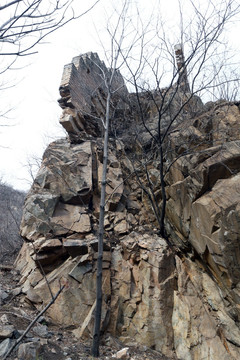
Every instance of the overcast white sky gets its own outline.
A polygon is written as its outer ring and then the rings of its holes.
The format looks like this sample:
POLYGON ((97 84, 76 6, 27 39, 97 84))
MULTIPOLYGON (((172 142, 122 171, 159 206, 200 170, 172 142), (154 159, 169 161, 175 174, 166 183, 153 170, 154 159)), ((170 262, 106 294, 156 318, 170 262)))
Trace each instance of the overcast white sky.
MULTIPOLYGON (((60 96, 58 90, 64 65, 71 62, 73 57, 83 53, 91 51, 100 53, 103 49, 99 42, 98 35, 105 26, 106 11, 110 10, 111 5, 119 2, 110 0, 100 0, 96 7, 89 13, 79 19, 68 24, 47 38, 45 43, 37 48, 38 54, 25 58, 22 63, 26 66, 16 71, 12 71, 7 74, 14 86, 8 90, 1 92, 0 104, 13 109, 8 115, 8 120, 0 119, 0 125, 6 124, 11 126, 0 126, 0 177, 4 181, 18 189, 28 190, 31 182, 27 166, 28 161, 32 156, 41 157, 48 143, 59 137, 66 136, 58 121, 62 111, 57 102, 60 96)), ((86 0, 82 6, 80 1, 77 11, 84 10, 95 2, 86 0)), ((150 0, 147 5, 149 11, 154 0, 150 0)), ((143 6, 146 0, 138 0, 143 6)))
MULTIPOLYGON (((30 186, 30 177, 26 166, 28 161, 33 156, 41 157, 46 145, 56 137, 65 136, 64 132, 58 122, 61 110, 57 102, 59 95, 58 89, 60 82, 64 65, 70 62, 73 57, 95 48, 94 40, 88 34, 88 27, 91 27, 91 20, 92 16, 97 16, 95 8, 92 15, 89 14, 67 25, 46 39, 47 43, 43 44, 37 48, 38 54, 32 56, 24 59, 25 68, 21 68, 16 71, 8 72, 12 83, 17 84, 13 87, 3 93, 1 97, 1 104, 7 104, 5 107, 14 109, 8 114, 9 120, 1 119, 1 124, 12 124, 12 126, 0 126, 0 176, 2 176, 3 180, 17 188, 27 190, 30 186)), ((94 1, 86 1, 86 5, 81 8, 86 8, 94 1)))
MULTIPOLYGON (((105 8, 109 8, 110 3, 118 3, 118 1, 108 0, 100 0, 99 4, 87 15, 61 29, 45 40, 49 42, 38 47, 39 53, 25 60, 26 67, 8 75, 14 79, 15 86, 1 94, 0 102, 15 109, 9 114, 10 120, 1 119, 1 124, 15 124, 8 127, 0 126, 0 175, 2 179, 17 189, 28 190, 30 186, 30 179, 26 165, 29 159, 33 156, 41 157, 48 143, 57 137, 66 136, 58 123, 61 110, 57 102, 59 95, 58 90, 64 65, 70 62, 73 57, 89 51, 97 52, 101 55, 102 49, 96 34, 96 28, 99 34, 104 26, 105 8)), ((162 2, 168 11, 170 17, 174 20, 174 10, 177 6, 177 0, 163 0, 162 2)), ((142 11, 150 12, 154 0, 135 0, 142 5, 142 11)), ((239 24, 234 26, 236 38, 233 33, 232 37, 238 44, 239 30, 239 24)), ((84 1, 84 8, 90 4, 94 1, 84 1)))

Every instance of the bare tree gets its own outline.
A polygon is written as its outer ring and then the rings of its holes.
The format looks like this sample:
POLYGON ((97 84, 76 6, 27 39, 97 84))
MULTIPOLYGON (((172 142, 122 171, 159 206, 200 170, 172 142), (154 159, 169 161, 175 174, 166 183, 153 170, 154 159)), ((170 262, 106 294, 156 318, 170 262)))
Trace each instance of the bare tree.
MULTIPOLYGON (((89 12, 100 0, 93 0, 86 6, 84 11, 78 12, 79 3, 75 0, 55 0, 51 1, 45 0, 2 0, 0 6, 0 11, 1 15, 0 22, 0 89, 1 93, 17 84, 15 79, 10 80, 9 74, 9 70, 15 70, 26 66, 26 62, 20 60, 38 52, 38 45, 42 43, 50 34, 56 31, 70 22, 78 19, 89 12)), ((12 106, 4 106, 3 102, 0 111, 0 116, 5 122, 0 126, 10 126, 9 118, 9 114, 12 110, 12 106)))
POLYGON ((29 1, 23 0, 10 0, 4 1, 0 8, 1 13, 0 34, 0 42, 1 46, 0 55, 2 57, 11 57, 11 59, 6 66, 0 71, 2 73, 12 67, 18 56, 26 56, 37 52, 36 51, 35 47, 47 36, 69 22, 82 16, 91 10, 99 1, 99 0, 93 2, 91 6, 89 6, 87 10, 80 14, 75 12, 74 7, 75 7, 74 0, 65 0, 67 1, 57 0, 52 1, 38 0, 29 1))
MULTIPOLYGON (((240 7, 237 1, 231 0, 222 1, 220 7, 216 9, 214 3, 210 0, 202 7, 194 1, 190 0, 183 3, 189 7, 186 9, 179 0, 180 27, 176 39, 178 43, 175 47, 168 35, 165 25, 159 18, 154 28, 147 28, 152 37, 142 32, 143 26, 134 28, 139 35, 139 47, 138 58, 131 56, 126 56, 119 45, 120 52, 127 70, 129 83, 133 86, 135 94, 132 98, 132 103, 138 114, 139 126, 135 132, 135 138, 142 150, 140 156, 131 155, 136 168, 142 167, 142 175, 147 181, 148 187, 144 186, 139 171, 135 172, 137 178, 150 201, 159 227, 159 234, 167 240, 165 225, 166 205, 166 178, 167 174, 178 158, 198 149, 202 145, 200 139, 197 145, 194 139, 195 134, 189 137, 189 145, 181 150, 175 158, 170 157, 171 147, 169 143, 171 134, 182 126, 182 132, 187 130, 183 128, 186 118, 194 118, 203 108, 199 95, 208 99, 214 92, 220 94, 227 91, 229 97, 236 94, 236 84, 239 84, 239 77, 235 74, 231 77, 226 78, 226 73, 228 54, 223 49, 223 34, 226 27, 240 12, 240 7), (156 189, 151 181, 148 166, 150 161, 154 161, 159 171, 160 196, 156 196, 156 189), (191 16, 191 20, 187 19, 184 14, 188 12, 191 16), (185 57, 183 50, 183 45, 185 50, 185 57)), ((136 127, 136 123, 132 127, 132 135, 136 127)))
POLYGON ((116 93, 121 92, 121 88, 125 85, 118 81, 119 75, 119 69, 123 63, 120 59, 120 49, 124 49, 124 43, 127 37, 125 33, 129 24, 128 11, 130 2, 128 0, 124 0, 121 4, 120 13, 115 9, 114 14, 115 22, 112 28, 110 21, 107 26, 107 30, 110 41, 110 50, 109 52, 104 48, 109 67, 109 70, 106 71, 105 67, 99 67, 96 63, 103 81, 103 86, 106 92, 105 115, 101 120, 103 128, 103 166, 101 184, 100 209, 98 231, 98 248, 97 269, 96 292, 96 303, 94 329, 92 347, 92 355, 98 358, 99 354, 100 335, 101 327, 102 299, 102 266, 103 252, 104 230, 104 220, 106 200, 106 188, 108 164, 108 151, 110 127, 111 121, 114 115, 113 97, 116 93))
MULTIPOLYGON (((97 274, 97 296, 92 351, 92 356, 99 356, 99 349, 102 297, 102 263, 104 228, 105 192, 107 173, 109 126, 112 121, 111 116, 111 102, 114 91, 112 85, 118 69, 122 68, 126 75, 126 79, 135 93, 130 98, 129 106, 133 112, 134 123, 130 124, 130 137, 125 134, 121 134, 123 140, 130 138, 131 143, 138 143, 141 149, 141 155, 132 155, 132 162, 135 168, 135 173, 137 180, 149 199, 159 226, 159 234, 168 241, 165 226, 166 204, 166 175, 179 157, 200 146, 190 139, 188 149, 182 151, 174 158, 168 156, 171 151, 169 144, 170 134, 190 116, 194 116, 200 111, 202 102, 198 96, 211 91, 215 88, 238 81, 238 78, 228 79, 221 74, 226 64, 226 53, 222 54, 218 49, 221 43, 221 36, 226 25, 230 21, 240 12, 240 6, 233 0, 222 1, 220 9, 216 10, 214 4, 209 0, 206 8, 201 11, 201 7, 196 6, 195 1, 189 0, 192 10, 191 16, 194 18, 185 25, 184 10, 179 0, 180 27, 175 49, 171 39, 167 37, 163 22, 158 19, 153 25, 152 16, 147 21, 143 21, 138 10, 135 19, 131 11, 131 1, 125 0, 117 21, 111 26, 109 19, 107 26, 107 32, 110 37, 110 51, 106 50, 106 42, 104 42, 104 50, 111 69, 110 76, 99 68, 107 92, 105 115, 102 120, 104 137, 103 171, 102 176, 99 227, 99 236, 97 274), (160 196, 156 195, 155 188, 148 169, 148 163, 154 161, 159 172, 160 196), (147 180, 148 187, 144 186, 143 177, 147 180), (154 110, 154 114, 149 114, 150 108, 154 110), (184 58, 183 43, 186 49, 184 58), (150 116, 155 119, 149 123, 150 116), (147 137, 147 141, 143 140, 143 135, 147 137), (218 76, 219 82, 215 84, 218 76)), ((116 127, 114 136, 120 136, 116 127)))

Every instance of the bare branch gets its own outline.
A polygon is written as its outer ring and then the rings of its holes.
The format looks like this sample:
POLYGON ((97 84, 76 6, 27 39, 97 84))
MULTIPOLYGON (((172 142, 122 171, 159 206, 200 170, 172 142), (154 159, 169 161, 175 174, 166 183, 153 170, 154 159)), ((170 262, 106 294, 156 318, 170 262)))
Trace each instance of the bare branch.
POLYGON ((28 333, 41 316, 45 313, 48 309, 56 300, 60 294, 63 290, 65 286, 64 284, 62 287, 61 285, 58 291, 48 304, 45 307, 34 319, 23 333, 17 340, 9 350, 5 356, 4 355, 3 360, 6 360, 8 357, 16 347, 23 339, 28 333))

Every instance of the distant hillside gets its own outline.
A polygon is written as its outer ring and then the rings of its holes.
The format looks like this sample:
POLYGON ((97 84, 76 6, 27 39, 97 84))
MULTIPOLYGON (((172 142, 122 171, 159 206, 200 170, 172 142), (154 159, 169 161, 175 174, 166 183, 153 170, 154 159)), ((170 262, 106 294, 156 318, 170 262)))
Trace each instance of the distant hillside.
POLYGON ((0 182, 0 262, 6 260, 10 257, 16 255, 20 248, 22 243, 21 237, 19 235, 19 227, 21 219, 23 203, 24 203, 25 193, 14 189, 6 184, 0 182))

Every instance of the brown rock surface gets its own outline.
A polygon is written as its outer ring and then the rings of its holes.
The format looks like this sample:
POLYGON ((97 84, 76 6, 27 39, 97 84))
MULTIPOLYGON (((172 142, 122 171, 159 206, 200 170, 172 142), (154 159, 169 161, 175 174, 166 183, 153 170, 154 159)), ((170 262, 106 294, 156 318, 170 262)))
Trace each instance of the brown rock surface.
POLYGON ((188 260, 183 263, 177 257, 178 284, 177 291, 174 292, 174 307, 172 321, 174 332, 174 346, 176 350, 177 357, 180 359, 205 358, 210 353, 213 359, 227 359, 232 358, 237 359, 240 354, 239 349, 239 337, 240 331, 237 325, 226 312, 226 308, 224 302, 224 297, 221 291, 211 277, 204 272, 199 272, 198 265, 188 260))
MULTIPOLYGON (((143 183, 142 187, 133 175, 133 163, 138 166, 139 143, 124 143, 124 137, 120 140, 110 139, 107 181, 107 199, 105 219, 105 239, 103 263, 103 298, 102 330, 115 336, 128 346, 138 343, 152 348, 171 358, 201 360, 208 357, 214 360, 223 359, 240 359, 239 329, 240 313, 239 227, 240 207, 240 116, 238 106, 232 103, 221 102, 204 106, 199 98, 194 96, 188 107, 189 116, 181 116, 169 137, 166 167, 173 163, 166 177, 167 203, 166 227, 172 247, 158 235, 155 217, 144 188, 150 183, 157 201, 161 202, 161 196, 157 156, 147 163, 148 176, 138 167, 137 175, 143 183)), ((22 292, 31 295, 31 291, 38 303, 46 304, 51 298, 46 282, 41 273, 43 268, 53 292, 59 291, 59 281, 66 286, 57 300, 48 310, 48 314, 54 322, 62 326, 73 326, 75 337, 87 339, 92 335, 95 298, 97 248, 96 237, 98 226, 100 184, 102 169, 102 145, 100 117, 103 113, 106 95, 93 62, 100 61, 95 54, 87 54, 73 59, 73 63, 65 67, 60 90, 62 98, 59 102, 64 109, 61 122, 69 134, 69 140, 60 140, 50 144, 44 155, 42 165, 26 200, 21 228, 21 232, 26 241, 18 257, 16 265, 22 276, 21 280, 22 292)), ((113 120, 125 127, 121 111, 127 108, 127 92, 124 86, 113 100, 117 115, 113 120)), ((157 116, 144 94, 143 99, 149 107, 148 119, 151 129, 155 132, 157 116)), ((145 149, 149 149, 149 135, 140 127, 140 138, 145 149)), ((115 86, 123 83, 119 74, 115 86)), ((169 120, 167 115, 163 122, 165 126, 169 120)), ((177 94, 177 101, 181 101, 181 94, 177 94)))
MULTIPOLYGON (((194 250, 202 259, 217 281, 219 286, 225 291, 229 291, 233 306, 235 315, 239 318, 240 313, 237 304, 239 300, 239 291, 240 277, 239 268, 240 256, 238 236, 239 230, 240 179, 239 175, 240 167, 240 129, 237 125, 240 121, 239 109, 233 104, 220 103, 215 111, 211 110, 192 122, 196 126, 203 123, 203 119, 211 119, 211 127, 200 126, 201 136, 206 141, 199 143, 201 150, 195 151, 179 158, 170 171, 168 179, 168 193, 167 214, 168 228, 176 243, 181 246, 187 246, 191 244, 194 250)), ((179 137, 175 134, 171 140, 176 153, 179 151, 179 137)), ((199 146, 196 142, 194 146, 199 146)))

